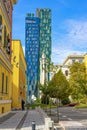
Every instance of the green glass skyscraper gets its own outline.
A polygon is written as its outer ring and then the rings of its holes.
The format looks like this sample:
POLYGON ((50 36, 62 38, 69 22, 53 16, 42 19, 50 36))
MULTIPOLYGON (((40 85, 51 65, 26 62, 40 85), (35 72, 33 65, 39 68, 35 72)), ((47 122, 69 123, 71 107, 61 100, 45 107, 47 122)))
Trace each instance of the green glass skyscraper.
POLYGON ((44 9, 37 9, 36 14, 37 12, 37 15, 40 19, 40 58, 44 53, 46 57, 46 59, 50 60, 51 58, 51 9, 46 8, 48 9, 42 8, 44 9))
POLYGON ((49 81, 50 79, 50 73, 45 71, 46 69, 47 71, 47 66, 46 62, 51 61, 51 9, 45 8, 40 8, 42 9, 37 9, 36 12, 38 18, 39 16, 40 20, 40 83, 43 84, 44 84, 44 81, 49 81))

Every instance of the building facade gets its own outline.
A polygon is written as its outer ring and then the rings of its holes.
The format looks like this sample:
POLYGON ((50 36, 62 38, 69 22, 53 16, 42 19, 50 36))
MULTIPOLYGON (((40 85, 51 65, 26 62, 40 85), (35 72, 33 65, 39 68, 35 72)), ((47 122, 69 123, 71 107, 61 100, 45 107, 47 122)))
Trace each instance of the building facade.
POLYGON ((39 39, 40 33, 39 35, 40 31, 40 25, 39 27, 40 20, 39 18, 34 16, 34 14, 27 14, 26 19, 26 30, 25 28, 26 32, 25 30, 26 34, 24 35, 26 35, 26 39, 25 43, 26 41, 25 48, 25 54, 27 66, 27 74, 26 72, 27 80, 27 97, 28 99, 26 100, 30 101, 32 99, 33 101, 33 97, 38 97, 39 92, 38 94, 39 89, 38 89, 39 73, 39 57, 40 43, 39 39))
POLYGON ((13 4, 16 4, 17 1, 15 0, 1 0, 0 3, 0 87, 1 85, 0 90, 0 114, 3 113, 7 112, 11 110, 12 96, 12 73, 11 56, 11 49, 12 33, 12 12, 13 4))
POLYGON ((49 9, 37 9, 36 12, 36 16, 33 15, 35 14, 28 14, 28 16, 26 18, 26 27, 25 31, 26 33, 25 35, 26 39, 25 44, 25 54, 27 65, 27 93, 28 91, 27 95, 29 96, 28 99, 31 99, 33 94, 34 95, 35 95, 37 98, 39 94, 38 93, 39 91, 38 86, 38 82, 41 82, 39 83, 44 84, 45 79, 46 80, 48 81, 50 77, 49 78, 49 73, 46 72, 47 66, 46 67, 48 60, 50 63, 51 59, 51 10, 49 9), (42 58, 45 57, 44 59, 42 58), (43 67, 43 71, 42 69, 43 67))
POLYGON ((12 52, 12 57, 11 61, 12 59, 13 71, 13 78, 12 93, 12 108, 20 109, 21 107, 22 100, 26 102, 26 63, 22 47, 20 40, 13 40, 12 42, 12 46, 13 54, 12 52))
POLYGON ((84 55, 80 55, 74 54, 73 55, 69 55, 65 60, 62 65, 62 71, 64 75, 65 75, 67 79, 69 79, 69 75, 70 77, 69 72, 69 66, 75 62, 83 63, 84 61, 84 55))
POLYGON ((37 93, 39 92, 38 85, 39 80, 41 84, 44 84, 45 79, 46 80, 48 81, 50 77, 48 72, 46 72, 47 66, 49 63, 46 62, 50 61, 49 62, 51 61, 51 10, 49 9, 37 9, 36 12, 36 16, 33 15, 35 14, 28 14, 26 17, 26 24, 25 35, 26 39, 25 44, 25 54, 27 66, 27 89, 28 87, 27 93, 28 91, 27 95, 29 96, 28 99, 31 99, 34 94, 37 98, 39 94, 37 93), (42 69, 43 67, 43 71, 42 69), (44 57, 46 58, 43 58, 44 57))
POLYGON ((41 59, 43 54, 44 54, 46 58, 47 59, 51 59, 51 10, 49 9, 42 8, 44 9, 37 9, 36 12, 37 15, 40 19, 40 57, 41 59))
POLYGON ((37 15, 40 19, 40 68, 43 68, 41 69, 40 70, 40 83, 43 84, 44 84, 44 81, 48 81, 50 80, 50 76, 49 72, 47 72, 48 67, 47 67, 51 60, 51 9, 45 8, 41 8, 43 9, 37 9, 36 12, 37 15), (44 57, 46 58, 43 58, 44 57))

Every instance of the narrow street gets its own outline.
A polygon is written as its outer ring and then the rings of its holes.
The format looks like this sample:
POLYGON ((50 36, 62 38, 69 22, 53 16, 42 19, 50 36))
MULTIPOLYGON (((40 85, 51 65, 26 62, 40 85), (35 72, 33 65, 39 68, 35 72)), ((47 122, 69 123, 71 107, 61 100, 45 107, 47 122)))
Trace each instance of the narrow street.
MULTIPOLYGON (((87 109, 77 109, 70 107, 60 107, 59 110, 59 118, 57 115, 57 110, 55 109, 51 109, 51 116, 50 115, 50 109, 46 110, 46 113, 42 114, 40 111, 33 109, 34 110, 30 110, 26 111, 28 110, 23 111, 19 110, 20 111, 12 111, 0 117, 0 130, 4 129, 9 130, 32 130, 32 122, 35 122, 35 130, 46 130, 46 123, 49 127, 49 121, 48 119, 45 123, 45 118, 47 118, 51 117, 51 119, 53 122, 54 120, 54 127, 60 127, 61 129, 65 128, 67 130, 67 126, 69 128, 73 127, 76 128, 82 128, 82 130, 87 130, 87 109), (44 114, 46 114, 47 112, 48 116, 44 116, 44 114), (58 121, 58 117, 59 119, 59 124, 58 121)), ((42 109, 41 110, 42 112, 42 109)))
MULTIPOLYGON (((87 109, 83 108, 85 109, 76 109, 72 107, 59 107, 58 110, 59 112, 57 117, 57 109, 55 108, 56 109, 51 109, 51 117, 53 121, 54 119, 54 122, 58 122, 58 115, 59 117, 59 121, 77 121, 81 122, 85 121, 87 125, 87 109)), ((50 110, 47 110, 46 112, 50 117, 50 110)))

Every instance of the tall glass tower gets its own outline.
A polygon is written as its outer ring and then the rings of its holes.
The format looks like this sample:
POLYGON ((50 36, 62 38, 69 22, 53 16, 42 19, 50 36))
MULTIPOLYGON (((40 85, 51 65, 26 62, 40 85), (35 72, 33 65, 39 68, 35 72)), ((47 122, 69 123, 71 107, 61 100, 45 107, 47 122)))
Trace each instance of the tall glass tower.
POLYGON ((27 66, 27 70, 26 74, 27 80, 27 100, 30 101, 32 100, 30 99, 35 100, 32 98, 37 97, 38 97, 38 88, 37 84, 38 86, 39 76, 39 57, 40 43, 39 39, 40 35, 40 20, 39 18, 34 16, 34 14, 27 14, 25 21, 25 39, 26 37, 25 42, 26 42, 25 45, 25 54, 27 66))
POLYGON ((51 59, 51 9, 47 9, 43 8, 44 9, 37 9, 36 13, 37 15, 40 19, 40 56, 41 58, 44 53, 45 55, 48 60, 51 59))
POLYGON ((36 12, 36 16, 33 15, 35 14, 27 14, 26 18, 25 37, 25 54, 27 66, 27 70, 26 74, 27 80, 27 93, 28 101, 32 99, 33 95, 37 97, 38 95, 38 90, 39 92, 38 85, 39 80, 41 84, 44 84, 44 81, 47 80, 48 82, 49 78, 50 80, 49 73, 44 70, 47 68, 46 63, 47 61, 51 61, 51 10, 49 9, 37 9, 36 12))
POLYGON ((42 9, 37 9, 36 13, 37 15, 40 19, 40 77, 41 81, 40 82, 44 84, 44 81, 49 81, 50 77, 50 73, 48 72, 47 74, 45 70, 46 70, 49 68, 47 67, 51 60, 51 9, 45 8, 42 9), (43 66, 43 70, 42 68, 43 66))

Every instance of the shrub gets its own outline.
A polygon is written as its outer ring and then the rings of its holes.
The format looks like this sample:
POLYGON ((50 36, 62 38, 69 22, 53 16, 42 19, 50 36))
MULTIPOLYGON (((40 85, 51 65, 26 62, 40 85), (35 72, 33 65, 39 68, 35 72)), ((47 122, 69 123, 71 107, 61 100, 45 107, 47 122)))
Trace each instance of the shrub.
POLYGON ((41 103, 41 99, 39 98, 37 98, 35 102, 36 104, 40 104, 41 103))
POLYGON ((44 104, 49 104, 49 97, 45 95, 44 94, 41 98, 41 103, 44 104))
POLYGON ((70 104, 70 102, 69 98, 66 98, 62 100, 62 103, 63 105, 70 104))

